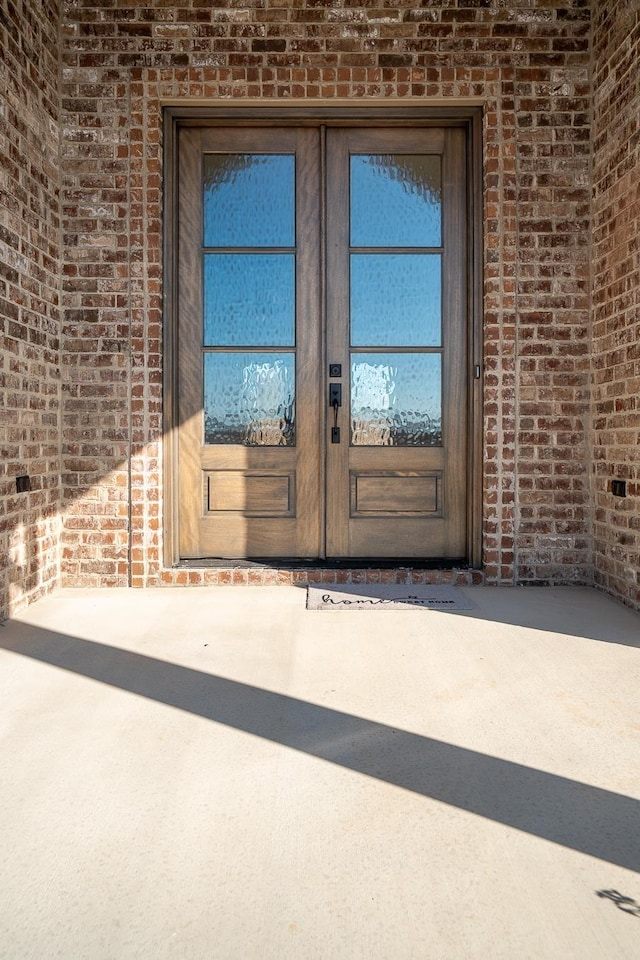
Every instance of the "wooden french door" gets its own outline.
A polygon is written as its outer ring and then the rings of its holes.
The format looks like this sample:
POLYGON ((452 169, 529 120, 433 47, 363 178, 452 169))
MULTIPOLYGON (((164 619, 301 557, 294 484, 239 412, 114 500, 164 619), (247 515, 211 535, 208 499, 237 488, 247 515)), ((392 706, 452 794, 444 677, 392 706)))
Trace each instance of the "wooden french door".
POLYGON ((179 146, 178 301, 179 398, 179 536, 181 557, 316 557, 321 550, 321 455, 319 213, 320 159, 317 130, 300 128, 199 128, 181 130, 179 146))
POLYGON ((178 470, 180 555, 185 558, 464 558, 467 554, 468 355, 466 154, 465 133, 458 127, 247 127, 194 126, 181 129, 178 146, 178 470))

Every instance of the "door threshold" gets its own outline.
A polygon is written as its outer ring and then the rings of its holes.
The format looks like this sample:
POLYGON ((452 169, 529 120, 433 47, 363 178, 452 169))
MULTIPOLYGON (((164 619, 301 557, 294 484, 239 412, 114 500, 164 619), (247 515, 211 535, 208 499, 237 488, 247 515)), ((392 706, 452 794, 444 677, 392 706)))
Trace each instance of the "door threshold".
POLYGON ((281 569, 316 569, 320 570, 343 569, 408 569, 431 570, 472 569, 464 559, 424 560, 407 558, 393 559, 342 558, 318 560, 309 558, 261 558, 243 559, 213 558, 182 559, 175 564, 175 569, 253 569, 258 568, 281 569))

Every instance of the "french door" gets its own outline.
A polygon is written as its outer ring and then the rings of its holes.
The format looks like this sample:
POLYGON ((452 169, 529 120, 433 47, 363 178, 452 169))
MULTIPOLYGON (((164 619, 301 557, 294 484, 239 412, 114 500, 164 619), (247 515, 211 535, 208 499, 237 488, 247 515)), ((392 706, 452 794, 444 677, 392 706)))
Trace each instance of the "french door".
POLYGON ((464 558, 467 554, 468 377, 466 143, 464 130, 457 127, 311 127, 186 126, 180 129, 178 145, 178 451, 179 551, 182 558, 464 558))

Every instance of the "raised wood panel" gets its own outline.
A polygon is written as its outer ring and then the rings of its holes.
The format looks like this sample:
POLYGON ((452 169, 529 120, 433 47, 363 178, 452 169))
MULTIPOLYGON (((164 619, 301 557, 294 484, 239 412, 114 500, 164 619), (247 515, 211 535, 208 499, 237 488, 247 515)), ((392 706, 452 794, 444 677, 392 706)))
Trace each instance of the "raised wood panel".
POLYGON ((440 475, 423 473, 419 475, 388 471, 384 473, 374 474, 351 473, 351 516, 391 516, 395 515, 434 516, 440 512, 439 495, 440 475))
POLYGON ((295 512, 294 489, 294 474, 276 475, 253 474, 242 471, 217 471, 205 473, 206 485, 207 508, 209 512, 241 512, 248 517, 292 517, 295 512))

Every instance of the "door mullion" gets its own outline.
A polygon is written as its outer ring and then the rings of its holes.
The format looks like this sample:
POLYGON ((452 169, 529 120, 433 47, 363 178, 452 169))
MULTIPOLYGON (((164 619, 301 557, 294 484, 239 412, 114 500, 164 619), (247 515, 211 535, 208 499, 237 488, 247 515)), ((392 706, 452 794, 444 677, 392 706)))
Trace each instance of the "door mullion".
POLYGON ((298 440, 297 523, 296 535, 297 557, 314 557, 320 554, 322 540, 322 490, 321 455, 322 441, 321 373, 319 361, 321 346, 321 281, 320 277, 321 207, 318 201, 318 185, 321 179, 319 136, 316 128, 299 128, 297 133, 296 226, 296 244, 298 255, 296 270, 296 334, 298 418, 299 428, 298 440))
POLYGON ((328 369, 327 318, 327 195, 328 188, 327 179, 327 126, 321 123, 319 130, 319 164, 320 168, 319 191, 319 259, 320 311, 319 352, 318 361, 320 365, 319 387, 320 391, 320 424, 319 428, 320 448, 318 452, 319 460, 319 475, 321 479, 322 493, 320 497, 320 542, 319 559, 325 559, 327 555, 327 450, 325 440, 327 425, 327 405, 323 402, 328 388, 327 373, 328 369))
MULTIPOLYGON (((342 404, 338 412, 338 425, 340 429, 340 443, 331 443, 331 428, 334 419, 328 417, 325 432, 326 454, 326 520, 327 556, 342 557, 349 555, 349 510, 348 461, 350 434, 349 314, 349 220, 348 139, 343 130, 328 130, 326 158, 327 170, 327 208, 332 214, 327 220, 327 314, 326 323, 327 357, 326 364, 340 364, 342 369, 342 404)), ((329 413, 329 389, 327 385, 324 398, 325 408, 329 413)))

